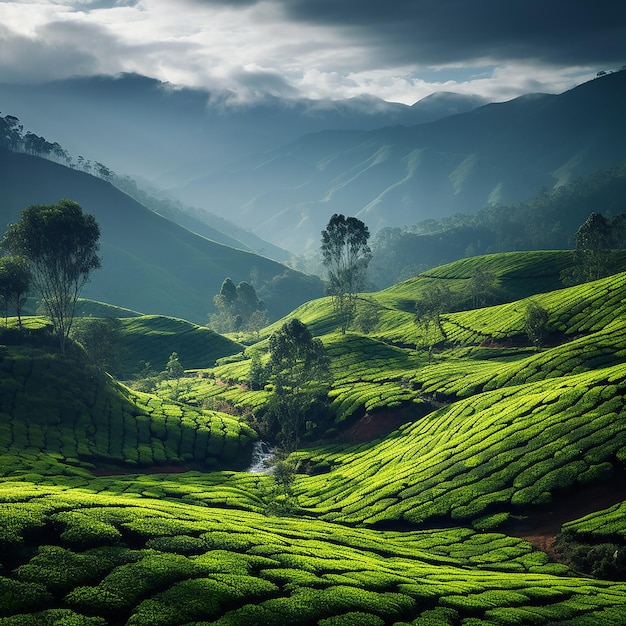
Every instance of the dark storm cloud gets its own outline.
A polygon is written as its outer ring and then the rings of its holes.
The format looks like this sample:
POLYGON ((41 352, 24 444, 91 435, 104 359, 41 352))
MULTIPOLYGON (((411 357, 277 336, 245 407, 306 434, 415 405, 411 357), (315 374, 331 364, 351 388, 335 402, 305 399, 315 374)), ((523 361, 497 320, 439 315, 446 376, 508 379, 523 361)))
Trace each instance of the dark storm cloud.
POLYGON ((501 60, 537 60, 547 64, 624 63, 626 54, 626 2, 578 0, 563 2, 540 0, 394 0, 386 2, 375 0, 284 0, 284 11, 294 21, 341 28, 349 36, 373 47, 372 51, 379 56, 381 64, 414 63, 436 65, 490 58, 501 60))
POLYGON ((137 73, 178 85, 187 85, 231 94, 233 102, 268 96, 326 98, 334 99, 369 94, 410 104, 434 91, 453 90, 501 100, 531 91, 560 92, 592 77, 600 70, 612 70, 626 63, 626 3, 603 0, 377 0, 178 0, 174 11, 172 0, 49 0, 45 2, 0 2, 0 81, 27 81, 99 74, 137 73))
POLYGON ((64 22, 53 22, 39 28, 36 38, 23 36, 5 27, 0 27, 0 74, 3 80, 48 80, 75 74, 80 75, 95 73, 102 69, 100 57, 115 46, 115 41, 105 29, 94 25, 75 25, 64 22))

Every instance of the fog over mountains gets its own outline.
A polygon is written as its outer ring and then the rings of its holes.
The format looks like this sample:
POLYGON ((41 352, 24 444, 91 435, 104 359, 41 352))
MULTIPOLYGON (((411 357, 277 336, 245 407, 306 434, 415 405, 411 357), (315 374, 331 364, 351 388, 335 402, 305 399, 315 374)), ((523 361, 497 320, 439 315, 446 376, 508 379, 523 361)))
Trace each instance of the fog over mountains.
POLYGON ((626 71, 602 76, 560 95, 530 94, 505 103, 487 104, 480 98, 439 92, 411 106, 365 97, 336 102, 268 99, 254 105, 233 107, 225 94, 211 94, 200 90, 178 89, 141 76, 85 78, 35 85, 0 85, 0 111, 18 116, 26 128, 66 147, 72 154, 103 162, 116 171, 155 185, 184 202, 226 218, 275 244, 300 253, 318 248, 320 231, 334 212, 359 216, 375 232, 382 227, 412 224, 428 218, 475 212, 491 204, 509 204, 534 195, 543 187, 553 188, 595 171, 626 162, 626 122, 622 113, 626 91, 626 71))
POLYGON ((434 94, 411 106, 366 96, 341 101, 287 100, 269 96, 258 102, 247 104, 232 103, 228 92, 212 93, 198 89, 177 88, 150 78, 131 74, 124 74, 118 77, 105 76, 70 79, 40 84, 0 84, 0 112, 16 115, 29 130, 61 144, 73 154, 104 162, 115 171, 165 186, 182 185, 201 176, 211 174, 227 163, 276 148, 309 133, 330 129, 371 130, 390 125, 410 125, 428 122, 485 104, 484 98, 450 93, 434 94))

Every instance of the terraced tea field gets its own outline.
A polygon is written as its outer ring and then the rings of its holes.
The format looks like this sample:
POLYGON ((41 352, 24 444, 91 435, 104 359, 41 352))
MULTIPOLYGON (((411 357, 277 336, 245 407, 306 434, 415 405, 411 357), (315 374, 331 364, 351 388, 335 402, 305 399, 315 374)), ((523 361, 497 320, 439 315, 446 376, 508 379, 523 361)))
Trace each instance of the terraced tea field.
POLYGON ((441 409, 401 429, 380 443, 333 451, 329 446, 318 452, 299 452, 298 459, 313 467, 318 463, 334 468, 329 474, 309 478, 301 486, 300 505, 312 508, 321 518, 349 523, 373 524, 405 521, 422 525, 440 517, 480 525, 480 518, 487 515, 522 513, 527 506, 549 503, 554 491, 567 489, 610 472, 613 463, 626 461, 626 422, 625 418, 626 364, 599 370, 481 393, 441 409))
POLYGON ((311 519, 274 518, 241 510, 200 506, 170 497, 119 495, 93 490, 87 480, 81 488, 5 482, 0 485, 0 515, 2 522, 3 563, 12 577, 0 577, 1 624, 56 623, 156 625, 197 624, 378 624, 501 624, 506 623, 617 624, 624 611, 626 584, 568 576, 565 566, 551 564, 543 553, 534 551, 528 543, 496 533, 479 533, 466 529, 397 532, 357 529, 311 519), (26 559, 23 549, 41 529, 46 529, 45 541, 26 559))
POLYGON ((134 317, 121 320, 133 353, 156 363, 177 350, 184 366, 193 371, 176 394, 187 403, 168 400, 179 381, 162 382, 158 395, 136 393, 84 365, 73 364, 39 348, 6 345, 0 356, 0 626, 43 625, 319 625, 323 626, 494 625, 622 626, 626 619, 626 500, 626 490, 619 486, 626 462, 626 273, 577 287, 547 292, 546 287, 571 258, 547 252, 466 260, 367 297, 379 312, 372 332, 339 334, 329 299, 314 301, 293 312, 320 337, 330 357, 333 379, 328 400, 335 417, 330 429, 288 457, 299 471, 287 492, 270 475, 245 472, 255 435, 245 419, 264 414, 272 386, 254 392, 249 385, 252 352, 267 360, 269 327, 256 345, 244 348, 187 323, 167 318, 134 317), (523 299, 492 307, 442 314, 443 335, 429 356, 423 333, 410 308, 429 281, 464 281, 481 263, 523 299), (566 500, 573 511, 550 555, 507 533, 519 523, 528 526, 566 500), (548 311, 549 339, 537 351, 524 336, 523 317, 530 298, 548 311), (610 484, 613 500, 596 511, 576 514, 576 496, 610 484), (349 437, 358 428, 376 431, 376 438, 356 444, 349 437), (407 421, 397 429, 397 414, 407 421))
POLYGON ((154 371, 160 371, 164 369, 171 354, 176 352, 182 365, 186 369, 204 368, 214 365, 218 359, 238 353, 243 349, 241 345, 206 328, 175 318, 153 315, 121 319, 122 334, 124 342, 123 365, 124 372, 136 372, 140 367, 141 362, 150 364, 154 371))
POLYGON ((20 469, 43 475, 56 471, 78 473, 104 465, 118 467, 148 466, 185 463, 217 468, 224 462, 235 463, 242 449, 249 448, 257 436, 248 426, 228 415, 198 410, 188 406, 165 401, 155 396, 131 391, 94 369, 63 361, 57 356, 38 349, 8 346, 0 350, 0 463, 0 474, 11 474, 20 469))

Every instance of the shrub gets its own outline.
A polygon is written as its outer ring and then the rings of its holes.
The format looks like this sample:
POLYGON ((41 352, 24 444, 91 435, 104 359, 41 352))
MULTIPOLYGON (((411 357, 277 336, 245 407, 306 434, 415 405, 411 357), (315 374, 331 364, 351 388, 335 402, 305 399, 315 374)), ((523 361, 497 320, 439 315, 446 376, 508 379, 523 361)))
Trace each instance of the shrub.
POLYGON ((57 522, 61 522, 67 526, 61 535, 61 540, 68 545, 84 549, 97 546, 114 544, 121 539, 121 533, 112 525, 108 523, 100 521, 88 513, 71 511, 57 514, 52 518, 57 522))
POLYGON ((1 622, 2 626, 48 626, 52 624, 55 626, 107 626, 107 622, 104 618, 98 617, 89 617, 78 614, 68 609, 50 609, 38 613, 28 614, 24 614, 3 618, 1 622))
POLYGON ((45 607, 53 598, 43 585, 31 583, 24 583, 4 577, 0 577, 0 616, 4 616, 19 613, 31 612, 45 607))
POLYGON ((318 621, 318 626, 385 626, 385 621, 378 616, 370 613, 356 612, 350 612, 328 618, 322 619, 318 621))

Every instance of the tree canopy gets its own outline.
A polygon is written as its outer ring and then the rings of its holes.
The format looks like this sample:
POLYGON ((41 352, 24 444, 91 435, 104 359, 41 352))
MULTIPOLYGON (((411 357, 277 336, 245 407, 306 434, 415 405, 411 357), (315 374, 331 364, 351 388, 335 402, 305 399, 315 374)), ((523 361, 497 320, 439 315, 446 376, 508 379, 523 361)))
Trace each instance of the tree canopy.
POLYGON ((8 309, 10 306, 14 309, 17 316, 19 325, 22 326, 21 315, 22 309, 26 301, 32 278, 31 272, 28 261, 24 256, 7 256, 0 258, 0 295, 3 299, 5 304, 5 315, 8 315, 8 309))
POLYGON ((332 296, 335 308, 340 317, 342 333, 345 332, 354 314, 356 293, 364 288, 366 271, 372 256, 368 241, 370 236, 369 229, 362 221, 354 217, 346 217, 340 214, 334 214, 323 231, 321 249, 323 263, 328 272, 329 291, 332 296))
POLYGON ((226 278, 222 283, 220 291, 213 300, 218 312, 209 316, 211 328, 217 332, 223 333, 237 331, 246 331, 257 332, 269 322, 264 302, 258 298, 255 288, 251 283, 243 281, 236 285, 231 278, 226 278))
POLYGON ((8 227, 1 246, 11 254, 23 256, 29 261, 34 286, 40 293, 44 307, 51 320, 63 353, 73 321, 77 299, 92 270, 100 267, 100 259, 98 255, 100 229, 93 215, 84 213, 79 204, 71 200, 63 199, 55 204, 31 205, 22 211, 20 220, 8 227))
POLYGON ((297 319, 290 319, 277 331, 271 335, 269 340, 270 354, 269 367, 274 388, 270 409, 280 426, 283 445, 290 451, 296 448, 305 427, 307 412, 312 412, 312 406, 317 395, 325 394, 330 378, 329 359, 320 339, 312 337, 306 325, 297 319))

